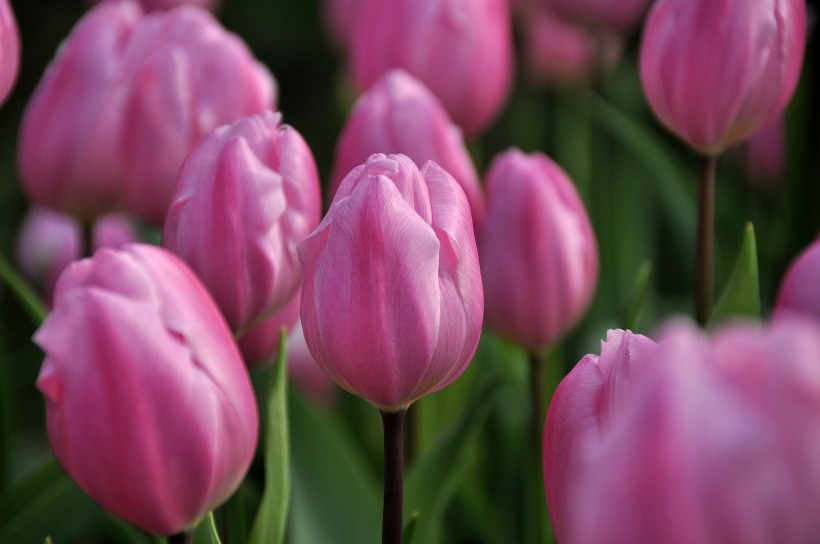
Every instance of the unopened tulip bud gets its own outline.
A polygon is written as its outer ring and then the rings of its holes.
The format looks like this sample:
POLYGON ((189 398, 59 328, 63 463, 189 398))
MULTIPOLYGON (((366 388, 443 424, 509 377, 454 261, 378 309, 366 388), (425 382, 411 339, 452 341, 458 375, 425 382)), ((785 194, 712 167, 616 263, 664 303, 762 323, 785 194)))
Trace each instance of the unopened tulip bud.
MULTIPOLYGON (((264 364, 270 364, 276 359, 280 345, 280 336, 283 329, 288 332, 293 329, 298 320, 299 316, 301 294, 298 290, 286 305, 275 313, 259 323, 251 327, 240 335, 237 342, 247 367, 251 369, 264 364)), ((286 347, 290 351, 289 342, 286 347)), ((288 364, 289 371, 292 365, 288 364)))
POLYGON ((484 198, 477 173, 463 140, 461 130, 453 124, 438 99, 418 80, 403 70, 395 69, 384 74, 357 101, 346 122, 338 141, 331 183, 330 195, 334 194, 339 183, 352 169, 361 164, 374 153, 400 153, 408 156, 420 166, 430 159, 443 168, 459 182, 470 203, 474 225, 478 228, 485 213, 484 198))
POLYGON ((820 428, 820 369, 816 355, 820 350, 820 329, 815 322, 785 319, 767 327, 749 324, 728 326, 714 333, 710 340, 688 323, 667 327, 658 344, 625 331, 610 331, 600 356, 590 355, 581 360, 557 388, 549 410, 544 437, 544 460, 546 495, 557 540, 564 544, 589 544, 607 542, 690 544, 694 543, 715 544, 731 542, 801 544, 815 541, 820 529, 820 435, 813 430, 820 428))
POLYGON ((647 8, 651 4, 651 0, 541 0, 542 4, 558 16, 571 23, 585 26, 596 31, 615 31, 621 33, 627 32, 639 23, 647 8))
POLYGON ((480 133, 493 121, 505 103, 511 83, 513 48, 511 34, 510 7, 507 0, 364 0, 351 37, 352 72, 360 88, 368 89, 381 74, 392 68, 402 68, 420 80, 439 98, 452 119, 470 136, 480 133))
POLYGON ((463 191, 452 177, 435 163, 427 162, 420 171, 413 161, 404 155, 373 155, 344 179, 327 214, 318 228, 299 245, 299 255, 304 271, 301 317, 306 342, 317 362, 337 384, 387 412, 401 411, 421 396, 439 390, 454 381, 467 367, 477 346, 483 314, 481 279, 469 206, 463 191))
POLYGON ((0 104, 2 104, 10 93, 18 74, 20 51, 20 40, 16 22, 9 0, 0 0, 0 104))
POLYGON ((488 212, 479 237, 479 246, 485 293, 487 326, 534 352, 556 340, 568 331, 586 311, 597 287, 598 269, 598 255, 596 239, 584 206, 571 180, 561 168, 546 156, 538 153, 527 155, 514 148, 498 156, 491 165, 487 177, 488 212))
POLYGON ((806 5, 804 0, 658 0, 650 12, 644 30, 640 53, 640 73, 645 94, 656 115, 666 127, 703 155, 717 155, 733 144, 747 138, 776 119, 783 111, 794 91, 801 70, 806 38, 806 5))
POLYGON ((280 123, 281 115, 265 112, 216 129, 202 140, 191 153, 181 169, 173 201, 163 230, 163 245, 181 257, 192 267, 215 298, 232 329, 238 332, 261 321, 287 304, 299 287, 302 273, 295 246, 319 224, 321 209, 318 175, 311 150, 296 130, 280 123))
POLYGON ((258 418, 252 385, 231 334, 213 300, 191 270, 170 252, 153 246, 134 244, 118 250, 102 249, 89 259, 73 263, 62 275, 57 285, 54 308, 33 338, 46 354, 36 385, 46 398, 48 433, 56 457, 69 476, 103 508, 153 535, 169 535, 188 530, 209 511, 224 502, 240 484, 253 458, 258 434, 258 418))
POLYGON ((774 309, 774 318, 778 319, 792 313, 803 314, 820 320, 820 239, 818 239, 800 254, 789 267, 781 284, 774 309))

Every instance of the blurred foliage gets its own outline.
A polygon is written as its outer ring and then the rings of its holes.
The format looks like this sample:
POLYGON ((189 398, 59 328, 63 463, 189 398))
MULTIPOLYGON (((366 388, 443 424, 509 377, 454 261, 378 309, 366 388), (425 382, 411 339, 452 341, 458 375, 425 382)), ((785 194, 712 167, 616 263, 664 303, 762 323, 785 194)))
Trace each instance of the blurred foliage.
MULTIPOLYGON (((469 145, 481 172, 496 153, 511 146, 551 154, 574 178, 587 205, 597 233, 601 256, 600 285, 592 308, 575 332, 547 355, 550 390, 583 354, 597 351, 607 328, 629 324, 635 331, 650 332, 669 315, 692 313, 695 159, 685 147, 656 123, 643 98, 636 72, 637 34, 616 71, 592 90, 561 91, 535 88, 520 74, 506 108, 490 131, 469 145)), ((472 365, 456 384, 419 402, 412 409, 412 460, 408 466, 408 518, 415 512, 412 530, 416 542, 533 542, 533 525, 543 525, 544 507, 526 508, 534 489, 543 496, 537 459, 528 459, 529 375, 525 354, 487 333, 472 365)), ((33 386, 43 354, 29 341, 38 324, 5 285, 0 287, 0 542, 42 542, 49 534, 56 544, 116 542, 145 543, 153 539, 103 513, 62 472, 51 455, 45 431, 43 400, 33 386)), ((801 83, 788 112, 789 142, 788 170, 784 184, 763 189, 746 184, 741 151, 731 151, 718 162, 716 286, 719 296, 732 277, 750 280, 749 252, 756 253, 760 312, 767 317, 785 266, 820 230, 820 95, 817 76, 818 38, 810 37, 801 83), (749 241, 746 223, 755 225, 749 241)), ((288 540, 294 543, 375 542, 380 525, 381 439, 377 412, 364 402, 340 392, 335 409, 317 407, 292 389, 289 396, 291 499, 288 540)), ((340 56, 325 39, 320 0, 224 0, 219 16, 227 27, 241 36, 277 77, 284 120, 298 129, 312 147, 323 179, 330 171, 335 141, 354 96, 346 87, 340 56)), ((81 0, 13 1, 23 40, 22 70, 14 93, 0 111, 0 255, 13 262, 15 232, 27 207, 15 174, 15 140, 25 103, 59 44, 87 7, 81 0)), ((237 494, 214 517, 224 544, 244 541, 261 498, 264 460, 260 456, 237 494)), ((269 371, 254 371, 255 383, 266 383, 269 371)), ((749 282, 726 296, 742 299, 749 282)), ((209 542, 207 522, 199 532, 199 542, 209 542)))

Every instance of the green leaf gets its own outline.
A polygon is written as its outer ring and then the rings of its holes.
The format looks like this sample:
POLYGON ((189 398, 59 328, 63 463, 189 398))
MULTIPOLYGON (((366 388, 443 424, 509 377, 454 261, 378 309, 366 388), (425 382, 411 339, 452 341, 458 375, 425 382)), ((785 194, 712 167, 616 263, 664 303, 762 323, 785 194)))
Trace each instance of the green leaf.
POLYGON ((336 544, 359 544, 379 541, 381 525, 381 484, 377 480, 358 441, 354 440, 337 414, 319 409, 309 403, 298 391, 292 390, 290 408, 293 481, 289 544, 309 544, 329 542, 336 544))
POLYGON ((267 401, 267 427, 264 446, 265 474, 265 488, 255 522, 252 529, 250 541, 253 544, 278 544, 284 541, 288 514, 290 489, 288 412, 287 407, 286 334, 283 329, 280 333, 279 351, 271 377, 267 401))
POLYGON ((5 283, 18 299, 29 316, 35 324, 39 325, 45 318, 47 314, 47 309, 39 296, 35 291, 14 269, 4 256, 0 254, 0 279, 5 283))
POLYGON ((725 320, 730 317, 746 317, 759 319, 761 314, 761 308, 759 290, 759 281, 756 242, 754 230, 752 223, 746 224, 743 242, 731 277, 711 317, 710 324, 715 324, 725 320))
POLYGON ((621 324, 621 328, 628 330, 636 330, 645 304, 651 281, 652 273, 652 265, 651 261, 645 260, 641 265, 636 276, 632 294, 621 324))
POLYGON ((409 521, 405 525, 402 532, 402 538, 403 544, 412 544, 414 540, 419 517, 417 513, 414 512, 410 517, 409 521))
POLYGON ((406 476, 404 510, 407 518, 418 514, 418 521, 414 530, 414 537, 417 542, 428 543, 437 542, 441 537, 440 533, 446 509, 477 456, 478 439, 481 429, 497 400, 500 382, 494 381, 478 392, 470 404, 473 408, 467 411, 463 419, 455 424, 448 432, 441 436, 437 444, 421 455, 406 476))
POLYGON ((209 535, 211 540, 211 544, 221 544, 214 517, 213 512, 209 510, 208 515, 208 525, 209 535))

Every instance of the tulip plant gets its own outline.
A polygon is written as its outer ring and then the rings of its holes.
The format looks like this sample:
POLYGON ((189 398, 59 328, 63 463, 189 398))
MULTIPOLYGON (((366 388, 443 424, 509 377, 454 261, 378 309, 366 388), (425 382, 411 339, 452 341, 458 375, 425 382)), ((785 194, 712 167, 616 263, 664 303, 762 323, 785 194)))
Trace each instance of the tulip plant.
POLYGON ((102 544, 544 543, 801 544, 820 542, 820 165, 820 81, 817 77, 816 0, 47 0, 0 2, 0 543, 102 544))

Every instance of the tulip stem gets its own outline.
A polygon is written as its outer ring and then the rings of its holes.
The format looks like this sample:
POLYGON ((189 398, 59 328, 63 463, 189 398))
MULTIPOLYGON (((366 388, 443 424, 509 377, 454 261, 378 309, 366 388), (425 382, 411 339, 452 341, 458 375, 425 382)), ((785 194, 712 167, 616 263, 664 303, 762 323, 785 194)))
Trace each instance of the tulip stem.
POLYGON ((381 411, 384 430, 384 500, 383 511, 382 544, 401 544, 403 524, 402 520, 403 514, 403 426, 406 409, 401 409, 395 412, 381 411))
POLYGON ((699 171, 698 216, 695 295, 696 317, 698 322, 702 327, 708 322, 713 304, 714 228, 715 202, 715 182, 717 157, 713 156, 704 156, 700 158, 699 171))
POLYGON ((544 402, 544 397, 542 389, 543 379, 544 374, 543 369, 544 363, 536 352, 530 351, 528 355, 530 374, 530 397, 531 419, 531 429, 532 451, 537 452, 541 452, 541 436, 543 432, 544 402))
POLYGON ((83 257, 91 257, 93 254, 93 230, 94 224, 90 221, 81 221, 81 231, 82 237, 81 241, 82 247, 81 249, 83 257))

